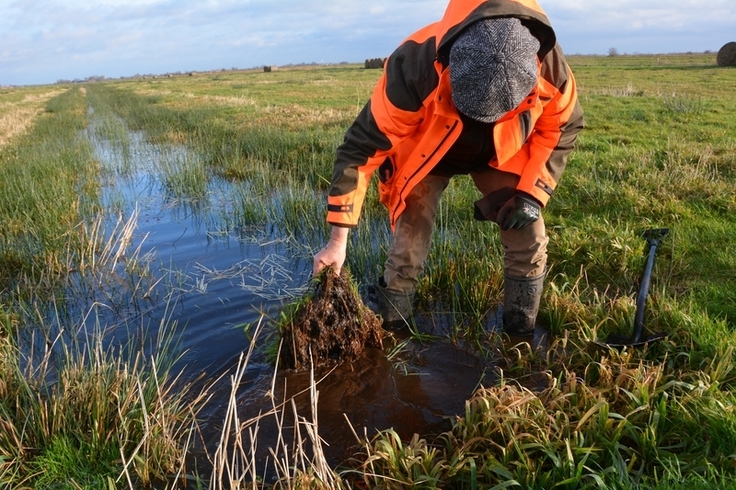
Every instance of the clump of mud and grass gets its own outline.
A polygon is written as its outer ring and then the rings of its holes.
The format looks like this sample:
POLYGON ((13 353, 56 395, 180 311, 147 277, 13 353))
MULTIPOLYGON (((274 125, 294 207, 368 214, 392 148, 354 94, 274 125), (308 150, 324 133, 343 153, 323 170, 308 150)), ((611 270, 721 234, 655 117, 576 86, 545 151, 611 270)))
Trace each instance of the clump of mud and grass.
POLYGON ((299 369, 331 363, 349 362, 361 356, 365 349, 372 347, 382 348, 383 333, 381 320, 363 302, 347 270, 343 269, 338 276, 332 269, 328 268, 321 272, 313 281, 310 287, 301 300, 287 308, 280 328, 282 344, 280 364, 287 369, 299 369))

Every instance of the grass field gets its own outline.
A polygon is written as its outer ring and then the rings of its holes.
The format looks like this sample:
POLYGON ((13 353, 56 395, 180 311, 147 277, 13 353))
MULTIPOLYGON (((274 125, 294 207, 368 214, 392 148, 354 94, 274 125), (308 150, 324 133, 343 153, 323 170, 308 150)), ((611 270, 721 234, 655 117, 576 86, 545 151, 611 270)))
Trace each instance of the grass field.
MULTIPOLYGON (((528 345, 499 347, 505 360, 501 383, 478 390, 448 433, 402 441, 389 429, 368 441, 353 468, 326 468, 318 460, 284 472, 277 486, 288 488, 370 487, 375 488, 736 488, 736 356, 736 189, 736 96, 733 92, 736 70, 716 67, 714 54, 570 57, 587 121, 556 194, 544 212, 550 238, 550 270, 539 319, 549 327, 553 344, 546 353, 531 352, 528 345), (667 340, 639 350, 603 351, 590 343, 612 332, 631 332, 636 294, 647 248, 640 232, 650 228, 671 229, 658 252, 647 312, 647 330, 667 332, 667 340), (530 389, 523 380, 540 373, 543 380, 530 389)), ((196 165, 165 169, 164 178, 174 195, 201 199, 211 178, 246 181, 248 192, 232 196, 232 212, 221 217, 223 227, 278 225, 279 233, 299 238, 306 259, 327 239, 325 192, 329 184, 335 148, 370 94, 379 73, 353 64, 288 70, 232 72, 63 86, 25 88, 0 91, 0 428, 0 485, 12 488, 112 488, 116 485, 163 485, 178 473, 195 487, 206 485, 184 461, 198 406, 207 394, 187 398, 172 389, 177 376, 165 355, 170 339, 161 340, 161 358, 148 362, 134 354, 67 349, 59 368, 49 369, 44 357, 29 362, 16 344, 19 332, 38 328, 39 311, 62 309, 69 275, 104 267, 105 236, 93 226, 106 211, 99 201, 100 169, 81 130, 89 125, 89 106, 109 123, 99 129, 124 141, 129 130, 142 130, 151 142, 184 144, 201 158, 196 165), (82 422, 62 414, 82 410, 92 415, 82 422)), ((498 349, 482 330, 483 317, 501 301, 502 255, 495 227, 471 219, 476 192, 468 178, 457 178, 443 196, 435 238, 418 293, 421 309, 440 306, 457 318, 454 336, 476 342, 479 348, 498 349)), ((390 234, 373 188, 360 225, 351 234, 347 265, 358 282, 370 282, 379 274, 390 234)), ((247 451, 235 444, 216 463, 247 459, 247 451)), ((253 475, 244 470, 230 480, 249 480, 253 475)), ((65 329, 76 331, 72 317, 65 329)))

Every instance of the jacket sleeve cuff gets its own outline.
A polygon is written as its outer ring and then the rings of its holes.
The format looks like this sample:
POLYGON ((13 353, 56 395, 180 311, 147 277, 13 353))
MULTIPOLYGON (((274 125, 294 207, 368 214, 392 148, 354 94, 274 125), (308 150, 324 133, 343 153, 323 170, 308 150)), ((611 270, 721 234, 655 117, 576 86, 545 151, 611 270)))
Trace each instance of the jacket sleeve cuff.
POLYGON ((346 228, 351 229, 356 227, 356 225, 352 224, 348 224, 340 222, 331 221, 329 218, 327 221, 330 225, 342 228, 346 228))

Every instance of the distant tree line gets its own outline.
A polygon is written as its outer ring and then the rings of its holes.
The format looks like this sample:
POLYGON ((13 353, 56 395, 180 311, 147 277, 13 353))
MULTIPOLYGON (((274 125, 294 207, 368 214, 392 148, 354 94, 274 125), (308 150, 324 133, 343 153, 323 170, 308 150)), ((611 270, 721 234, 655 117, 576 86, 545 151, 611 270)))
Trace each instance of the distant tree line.
POLYGON ((57 84, 81 83, 103 81, 107 78, 103 75, 98 76, 92 76, 82 79, 74 79, 72 80, 60 79, 56 81, 56 85, 57 84))

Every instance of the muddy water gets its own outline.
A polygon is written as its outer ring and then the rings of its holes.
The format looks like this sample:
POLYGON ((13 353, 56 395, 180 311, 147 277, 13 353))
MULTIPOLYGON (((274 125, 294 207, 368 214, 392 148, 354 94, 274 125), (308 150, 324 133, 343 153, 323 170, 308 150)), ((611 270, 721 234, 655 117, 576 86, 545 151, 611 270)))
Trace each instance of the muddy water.
MULTIPOLYGON (((195 159, 183 148, 162 148, 146 142, 142 134, 131 131, 125 151, 91 131, 88 134, 104 167, 108 170, 103 200, 125 216, 138 212, 137 226, 130 249, 147 258, 154 280, 149 299, 135 301, 140 307, 109 310, 136 317, 135 322, 152 326, 146 335, 156 336, 156 326, 165 318, 178 323, 179 347, 184 353, 176 369, 184 369, 184 379, 206 378, 213 379, 224 376, 201 415, 204 443, 210 454, 217 445, 230 395, 229 377, 251 342, 242 325, 257 322, 263 311, 275 316, 284 304, 300 297, 310 277, 312 256, 272 230, 222 225, 231 205, 232 188, 241 184, 212 179, 205 202, 170 198, 155 175, 161 159, 195 159)), ((319 434, 325 442, 324 453, 332 465, 346 460, 357 443, 352 431, 370 436, 378 430, 393 428, 406 440, 414 434, 431 435, 446 430, 452 417, 462 414, 465 401, 480 383, 488 384, 491 364, 468 350, 439 339, 424 343, 413 341, 390 358, 387 350, 370 350, 363 359, 317 374, 319 434)), ((238 388, 237 403, 241 421, 270 409, 274 400, 282 401, 309 389, 310 372, 277 372, 257 347, 238 388)), ((279 436, 274 419, 263 419, 258 428, 258 459, 266 458, 279 436)), ((304 393, 294 398, 298 413, 311 419, 310 397, 304 393)), ((129 324, 132 320, 107 314, 109 324, 129 324)), ((120 328, 115 334, 119 341, 125 330, 120 328)))
MULTIPOLYGON (((238 393, 236 405, 243 426, 252 429, 257 425, 246 421, 258 417, 258 434, 255 455, 259 467, 265 467, 272 449, 278 451, 279 425, 286 428, 284 437, 294 446, 294 411, 308 423, 316 423, 323 443, 322 451, 329 464, 339 465, 354 458, 363 441, 372 437, 377 431, 392 429, 406 442, 415 434, 431 439, 451 428, 453 418, 464 413, 465 402, 480 384, 489 385, 495 381, 492 362, 479 357, 473 352, 440 339, 424 343, 410 342, 394 357, 387 356, 387 350, 368 349, 363 357, 351 363, 318 368, 314 374, 308 371, 274 373, 268 368, 246 379, 238 393), (286 411, 278 411, 278 416, 257 417, 286 401, 286 411), (312 379, 316 380, 317 414, 312 413, 313 398, 309 390, 312 379)), ((211 403, 202 413, 205 423, 205 432, 218 438, 207 441, 211 453, 215 449, 222 427, 222 412, 231 388, 228 383, 215 398, 221 402, 211 403)), ((243 445, 250 448, 254 440, 243 432, 243 445)), ((302 426, 302 440, 309 440, 302 426)))
MULTIPOLYGON (((337 369, 319 385, 319 417, 320 435, 331 445, 323 450, 330 460, 341 461, 350 455, 344 452, 356 443, 351 426, 363 437, 365 428, 370 436, 374 430, 392 428, 406 441, 415 433, 424 436, 436 435, 451 428, 451 418, 464 412, 464 404, 481 381, 487 384, 486 370, 490 365, 466 351, 443 341, 437 340, 426 344, 412 343, 397 364, 388 360, 384 351, 372 350, 359 362, 337 369)), ((295 388, 308 382, 307 374, 289 378, 295 388)), ((305 403, 305 396, 298 401, 305 403)))

